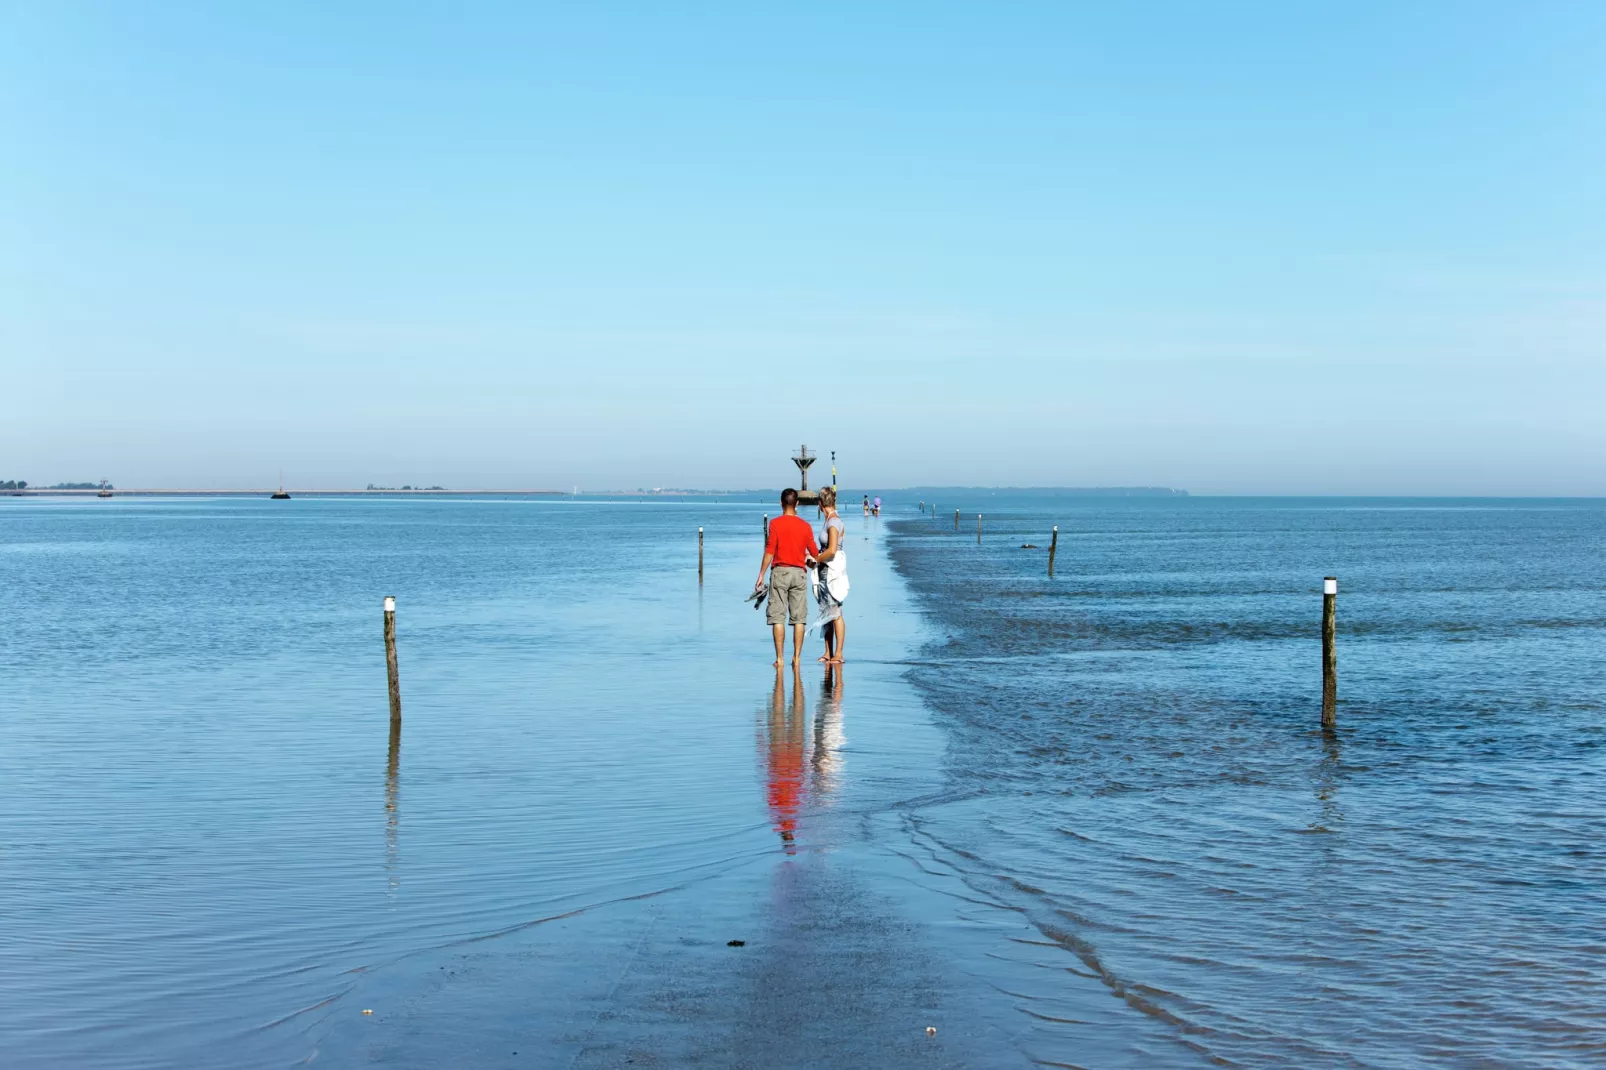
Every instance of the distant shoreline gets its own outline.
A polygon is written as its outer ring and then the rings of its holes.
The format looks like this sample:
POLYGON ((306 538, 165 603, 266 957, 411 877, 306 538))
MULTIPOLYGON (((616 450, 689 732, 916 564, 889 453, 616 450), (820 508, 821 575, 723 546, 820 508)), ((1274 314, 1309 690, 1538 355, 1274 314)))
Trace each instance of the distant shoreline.
MULTIPOLYGON (((1188 491, 1157 487, 920 487, 870 489, 879 494, 897 493, 904 495, 970 493, 1006 493, 1030 497, 1189 497, 1188 491)), ((291 487, 285 491, 293 497, 460 496, 531 496, 570 497, 572 492, 553 489, 506 488, 444 489, 363 488, 343 489, 299 489, 291 487)), ((677 498, 719 496, 723 497, 779 493, 779 488, 715 489, 665 489, 652 491, 596 490, 579 493, 581 497, 677 498)), ((271 496, 279 487, 238 489, 206 488, 144 488, 124 489, 112 487, 110 496, 227 496, 236 497, 271 496)), ((0 491, 0 496, 99 496, 99 487, 74 488, 29 487, 23 490, 0 491)))
MULTIPOLYGON (((286 492, 293 497, 408 496, 465 496, 488 495, 545 496, 568 496, 570 492, 545 489, 476 489, 458 490, 436 489, 304 489, 288 488, 286 492)), ((268 497, 280 488, 238 489, 176 488, 141 488, 129 489, 113 488, 110 496, 221 496, 268 497)), ((31 487, 25 490, 0 492, 10 496, 66 496, 95 497, 99 495, 99 489, 57 489, 31 487)))

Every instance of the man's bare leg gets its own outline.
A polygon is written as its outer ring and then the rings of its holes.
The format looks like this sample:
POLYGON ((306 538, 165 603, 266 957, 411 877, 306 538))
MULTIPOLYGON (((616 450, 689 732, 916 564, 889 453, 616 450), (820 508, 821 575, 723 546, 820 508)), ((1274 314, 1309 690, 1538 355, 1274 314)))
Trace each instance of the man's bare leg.
POLYGON ((799 669, 805 630, 805 625, 800 623, 793 623, 793 652, 792 665, 794 669, 799 669))
POLYGON ((841 663, 844 659, 845 637, 846 626, 844 617, 838 616, 832 623, 830 631, 834 636, 834 643, 827 646, 835 646, 831 658, 832 663, 841 663))
POLYGON ((784 625, 777 623, 772 626, 775 655, 774 667, 781 668, 783 664, 784 648, 784 625))

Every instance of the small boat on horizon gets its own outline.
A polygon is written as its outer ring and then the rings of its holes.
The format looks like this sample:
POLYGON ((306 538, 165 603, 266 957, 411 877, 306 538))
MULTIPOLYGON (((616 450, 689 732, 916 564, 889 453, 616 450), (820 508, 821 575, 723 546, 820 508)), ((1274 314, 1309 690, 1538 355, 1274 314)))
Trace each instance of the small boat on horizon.
POLYGON ((109 480, 102 479, 97 494, 97 498, 110 498, 114 496, 109 480))
POLYGON ((282 470, 281 475, 280 486, 277 492, 270 495, 270 500, 289 500, 291 496, 287 492, 284 487, 282 470))

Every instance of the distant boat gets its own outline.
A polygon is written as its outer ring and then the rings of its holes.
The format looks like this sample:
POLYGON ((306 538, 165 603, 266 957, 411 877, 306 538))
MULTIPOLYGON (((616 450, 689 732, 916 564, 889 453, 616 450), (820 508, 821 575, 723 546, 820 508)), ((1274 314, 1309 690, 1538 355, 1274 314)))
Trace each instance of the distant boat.
POLYGON ((113 492, 108 480, 104 479, 100 481, 100 488, 97 493, 97 498, 109 498, 113 497, 113 492))
POLYGON ((280 487, 277 492, 270 495, 270 500, 290 500, 291 496, 285 491, 283 483, 283 475, 281 471, 281 478, 280 487))

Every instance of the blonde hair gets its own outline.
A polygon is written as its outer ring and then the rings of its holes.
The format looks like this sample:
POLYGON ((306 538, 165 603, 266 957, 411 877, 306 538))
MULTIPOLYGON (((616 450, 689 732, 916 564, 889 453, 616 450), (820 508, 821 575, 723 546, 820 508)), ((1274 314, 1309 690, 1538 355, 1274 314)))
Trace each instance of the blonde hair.
POLYGON ((835 507, 837 498, 836 490, 832 487, 824 487, 819 493, 819 498, 820 504, 824 507, 835 507))

